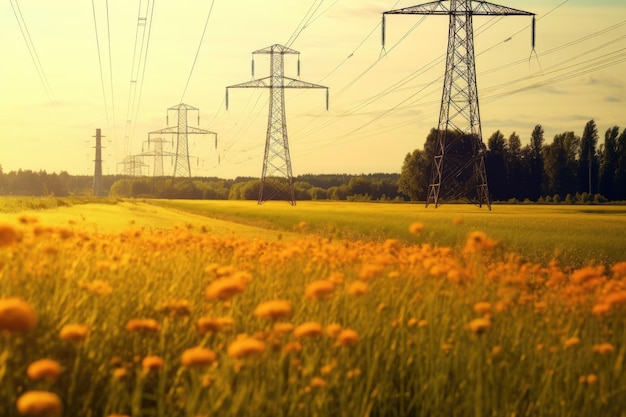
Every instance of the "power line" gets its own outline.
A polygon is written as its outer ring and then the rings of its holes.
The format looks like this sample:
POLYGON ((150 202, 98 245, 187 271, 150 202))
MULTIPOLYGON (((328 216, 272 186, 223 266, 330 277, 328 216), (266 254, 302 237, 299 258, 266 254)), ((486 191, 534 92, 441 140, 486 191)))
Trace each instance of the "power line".
POLYGON ((202 34, 196 53, 189 75, 182 95, 180 100, 180 104, 184 102, 184 98, 186 93, 199 55, 205 35, 212 12, 215 1, 216 0, 212 0, 210 8, 207 16, 202 34))
POLYGON ((110 121, 109 117, 107 100, 106 97, 104 77, 102 63, 100 47, 98 31, 95 4, 95 0, 92 0, 93 21, 94 25, 95 34, 97 51, 98 55, 99 67, 101 82, 102 92, 105 110, 107 125, 110 125, 110 121))

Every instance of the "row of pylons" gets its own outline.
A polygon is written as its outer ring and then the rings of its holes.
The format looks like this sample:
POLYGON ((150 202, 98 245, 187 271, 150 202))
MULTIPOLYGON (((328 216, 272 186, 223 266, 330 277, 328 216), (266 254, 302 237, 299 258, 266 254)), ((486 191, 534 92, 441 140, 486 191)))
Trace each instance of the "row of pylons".
MULTIPOLYGON (((532 16, 532 49, 535 45, 535 14, 483 1, 473 0, 441 0, 410 7, 383 12, 382 25, 382 43, 385 48, 386 16, 401 14, 426 15, 449 15, 449 32, 444 81, 433 164, 426 206, 432 204, 437 208, 443 201, 466 200, 479 206, 485 205, 491 209, 485 165, 485 146, 482 138, 475 64, 473 25, 473 16, 532 16)), ((285 200, 292 205, 296 205, 291 159, 289 149, 285 109, 285 89, 325 89, 327 110, 329 93, 328 87, 284 76, 284 55, 298 55, 298 78, 300 74, 299 51, 277 44, 253 52, 252 69, 252 81, 237 84, 226 87, 226 110, 229 102, 228 91, 232 88, 267 88, 270 94, 268 122, 258 204, 277 199, 285 200), (254 57, 258 54, 270 55, 270 76, 254 80, 254 57)), ((188 122, 188 113, 199 109, 182 103, 167 110, 177 112, 178 125, 148 133, 148 143, 162 140, 151 136, 171 134, 176 138, 175 164, 173 177, 191 177, 191 169, 188 140, 190 134, 214 135, 217 149, 217 133, 190 126, 188 122)), ((97 133, 96 162, 94 181, 94 195, 102 194, 102 176, 100 146, 100 129, 97 133)), ((158 162, 157 154, 163 155, 163 150, 155 150, 155 172, 163 173, 162 160, 158 162)))

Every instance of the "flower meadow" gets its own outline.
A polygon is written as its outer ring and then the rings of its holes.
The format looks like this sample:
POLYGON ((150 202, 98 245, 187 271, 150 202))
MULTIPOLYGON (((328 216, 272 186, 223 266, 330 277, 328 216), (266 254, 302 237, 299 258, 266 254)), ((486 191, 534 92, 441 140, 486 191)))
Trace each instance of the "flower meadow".
MULTIPOLYGON (((379 242, 332 240, 307 233, 305 222, 298 223, 296 237, 276 240, 214 235, 203 227, 181 227, 150 231, 138 228, 119 233, 86 232, 72 225, 49 227, 24 214, 19 225, 0 225, 0 416, 9 416, 401 416, 624 416, 626 411, 626 377, 623 369, 626 352, 626 262, 569 267, 556 259, 542 266, 502 250, 501 243, 476 230, 459 247, 439 247, 424 242, 412 244, 390 239, 379 242)), ((417 221, 406 228, 417 236, 429 228, 417 221)))

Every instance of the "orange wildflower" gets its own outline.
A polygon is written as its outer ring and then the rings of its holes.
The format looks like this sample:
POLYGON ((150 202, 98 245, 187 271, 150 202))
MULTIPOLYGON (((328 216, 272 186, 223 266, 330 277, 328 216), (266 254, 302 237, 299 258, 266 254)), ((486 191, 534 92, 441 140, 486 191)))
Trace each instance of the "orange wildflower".
POLYGON ((472 320, 467 327, 473 332, 477 334, 481 334, 485 332, 491 325, 490 319, 482 318, 472 320))
POLYGON ((303 348, 301 343, 297 341, 291 341, 293 342, 286 343, 283 348, 283 352, 286 354, 296 353, 300 353, 301 352, 303 348))
POLYGON ((238 276, 229 277, 218 279, 212 282, 205 290, 205 295, 208 299, 215 300, 227 300, 235 295, 244 291, 246 283, 245 280, 238 276))
POLYGON ((327 384, 325 380, 319 377, 313 377, 311 380, 310 386, 313 388, 322 388, 326 386, 327 384))
POLYGON ((370 280, 381 275, 384 270, 384 266, 379 264, 364 264, 360 270, 358 278, 364 281, 370 280))
POLYGON ((491 312, 491 303, 487 302, 479 302, 475 304, 474 303, 473 309, 475 313, 483 315, 490 314, 491 312))
POLYGON ((61 372, 61 367, 57 361, 50 359, 41 359, 31 363, 27 369, 27 374, 30 379, 35 380, 46 379, 52 381, 57 379, 61 372))
POLYGON ((479 231, 475 231, 470 233, 467 239, 463 252, 466 254, 476 253, 481 252, 488 251, 494 248, 496 244, 496 242, 489 238, 487 236, 484 232, 479 231))
POLYGON ((592 311, 593 314, 598 316, 602 316, 606 315, 610 313, 611 307, 611 305, 606 303, 601 303, 593 306, 592 311))
POLYGON ((334 338, 338 336, 342 329, 341 325, 337 323, 333 323, 326 326, 326 333, 329 337, 333 337, 334 338))
POLYGON ((273 300, 271 301, 263 302, 256 307, 253 313, 256 317, 263 318, 274 321, 281 318, 287 318, 291 316, 292 312, 292 306, 290 302, 285 300, 273 300))
POLYGON ((308 337, 316 337, 322 335, 322 327, 320 323, 316 322, 307 322, 300 325, 295 328, 293 333, 295 337, 299 338, 308 337))
POLYGON ((366 282, 360 281, 356 281, 351 284, 350 285, 347 289, 348 294, 354 296, 358 296, 366 294, 370 292, 370 288, 368 284, 366 282))
POLYGON ((235 358, 243 358, 248 357, 257 356, 261 354, 265 351, 265 343, 257 339, 249 337, 242 337, 237 339, 236 339, 229 345, 227 349, 227 353, 230 357, 235 358))
POLYGON ((333 292, 334 288, 334 283, 329 280, 318 280, 308 284, 305 290, 305 294, 306 298, 318 300, 323 298, 329 295, 333 292))
POLYGON ((284 334, 288 334, 292 332, 295 326, 291 323, 286 322, 282 322, 280 323, 275 323, 273 328, 275 332, 282 335, 284 334))
POLYGON ((146 356, 142 361, 142 366, 145 372, 154 371, 152 370, 157 371, 163 368, 164 361, 163 360, 160 356, 154 355, 149 355, 151 356, 146 356))
POLYGON ((358 333, 352 329, 343 329, 337 337, 336 345, 350 347, 355 345, 358 343, 359 339, 358 333))
POLYGON ((615 264, 614 264, 611 269, 614 274, 618 277, 626 277, 626 262, 620 262, 615 264))
POLYGON ((49 417, 56 416, 61 414, 62 406, 61 401, 57 395, 51 392, 43 391, 28 391, 19 397, 16 404, 19 413, 30 416, 42 416, 49 417))
POLYGON ((425 229, 425 225, 421 222, 413 222, 409 227, 409 231, 411 234, 418 235, 425 229))
POLYGON ((0 300, 0 330, 7 331, 11 333, 16 332, 25 332, 31 330, 37 324, 37 315, 29 304, 25 301, 19 298, 5 298, 0 300))
POLYGON ((592 347, 592 350, 600 354, 606 354, 614 352, 615 349, 613 345, 609 343, 604 343, 600 344, 597 344, 592 347))
POLYGON ((588 266, 574 271, 570 276, 570 281, 576 284, 580 285, 599 278, 603 277, 605 270, 604 266, 592 267, 594 266, 588 266))
POLYGON ((183 299, 181 300, 173 300, 166 303, 158 307, 157 306, 157 311, 167 313, 172 316, 176 317, 177 316, 187 316, 191 315, 191 306, 189 301, 183 299))
POLYGON ((205 367, 210 365, 216 361, 217 357, 215 352, 207 348, 199 347, 195 347, 186 350, 182 353, 181 358, 181 362, 183 366, 190 367, 205 367))
POLYGON ((76 343, 80 343, 84 341, 88 336, 89 330, 88 326, 83 324, 67 324, 61 329, 59 335, 60 339, 67 342, 76 343))
POLYGON ((16 242, 18 239, 18 233, 16 229, 11 225, 6 224, 2 224, 0 227, 0 247, 9 246, 16 242))
POLYGON ((580 343, 580 339, 577 337, 572 337, 568 339, 564 342, 564 344, 565 348, 569 348, 577 345, 580 343))
POLYGON ((152 319, 132 319, 127 322, 126 326, 126 330, 130 332, 141 332, 139 331, 148 332, 158 332, 160 328, 159 324, 156 320, 152 319))

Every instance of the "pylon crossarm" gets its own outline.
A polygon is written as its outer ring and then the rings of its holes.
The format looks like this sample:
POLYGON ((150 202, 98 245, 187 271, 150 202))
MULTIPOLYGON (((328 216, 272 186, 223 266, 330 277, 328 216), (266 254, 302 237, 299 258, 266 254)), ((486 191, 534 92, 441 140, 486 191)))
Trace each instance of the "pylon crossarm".
POLYGON ((272 54, 276 53, 285 54, 299 54, 300 52, 279 44, 273 44, 275 45, 254 51, 253 54, 272 54))
MULTIPOLYGON (((449 7, 445 4, 447 0, 442 0, 404 8, 383 12, 383 15, 388 14, 410 14, 433 15, 458 15, 468 13, 464 10, 459 10, 451 11, 449 7)), ((516 15, 533 16, 536 14, 484 1, 471 1, 471 15, 516 15)))
POLYGON ((148 133, 149 136, 153 134, 174 134, 178 133, 179 126, 173 126, 171 127, 169 127, 162 129, 154 131, 148 133))
POLYGON ((227 87, 227 91, 230 88, 269 88, 270 84, 266 83, 267 80, 271 80, 271 77, 265 77, 265 78, 254 80, 247 82, 242 83, 233 85, 227 87))
POLYGON ((309 88, 328 89, 328 87, 307 82, 287 77, 283 77, 283 80, 285 80, 285 84, 282 86, 285 88, 309 88))

